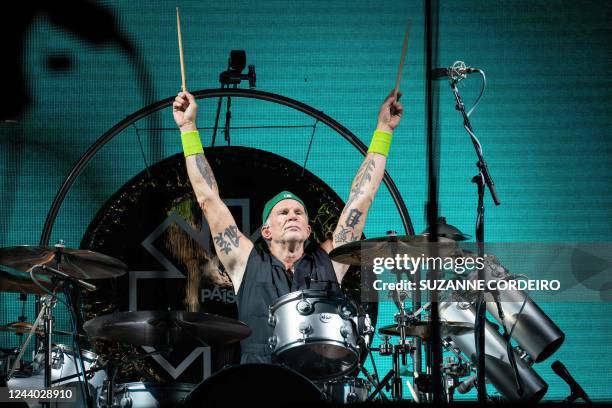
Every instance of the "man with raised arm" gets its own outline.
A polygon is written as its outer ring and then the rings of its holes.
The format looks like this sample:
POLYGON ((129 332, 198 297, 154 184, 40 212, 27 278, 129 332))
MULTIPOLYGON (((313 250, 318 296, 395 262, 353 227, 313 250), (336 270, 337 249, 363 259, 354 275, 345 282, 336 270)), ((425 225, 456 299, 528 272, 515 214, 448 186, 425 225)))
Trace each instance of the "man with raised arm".
POLYGON ((220 197, 217 183, 204 153, 196 124, 198 106, 192 94, 180 91, 173 104, 173 117, 180 130, 188 175, 198 202, 209 225, 217 255, 233 284, 237 300, 239 319, 247 324, 252 330, 252 335, 242 342, 242 363, 260 362, 271 363, 268 339, 272 334, 272 329, 268 324, 268 308, 281 296, 294 291, 306 289, 310 281, 338 288, 349 266, 331 261, 327 254, 336 247, 360 239, 369 209, 383 177, 393 132, 400 122, 403 111, 401 103, 391 93, 384 101, 378 114, 378 121, 367 155, 353 179, 349 196, 333 234, 333 238, 312 249, 305 249, 305 243, 311 232, 307 210, 302 200, 290 191, 280 192, 266 203, 262 216, 261 234, 267 245, 267 249, 259 248, 240 232, 232 215, 220 197))

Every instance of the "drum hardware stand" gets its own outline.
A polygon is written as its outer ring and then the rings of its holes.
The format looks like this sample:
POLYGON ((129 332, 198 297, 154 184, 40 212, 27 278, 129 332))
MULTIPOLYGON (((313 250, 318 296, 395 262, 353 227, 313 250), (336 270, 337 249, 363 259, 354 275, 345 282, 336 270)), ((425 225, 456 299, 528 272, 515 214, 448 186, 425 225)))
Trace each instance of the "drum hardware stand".
POLYGON ((453 357, 447 357, 445 363, 442 368, 442 372, 443 372, 446 397, 446 402, 450 404, 453 402, 453 397, 455 389, 461 384, 459 378, 467 376, 470 374, 470 368, 460 359, 456 359, 453 357))
MULTIPOLYGON (((105 365, 89 371, 94 372, 106 368, 107 372, 107 377, 103 382, 103 389, 105 392, 104 398, 105 396, 106 401, 97 401, 95 405, 104 408, 112 408, 120 406, 114 404, 114 397, 116 390, 115 378, 122 364, 121 362, 114 362, 109 359, 105 365)), ((125 360, 131 362, 149 357, 154 355, 158 355, 163 352, 160 350, 156 350, 142 355, 137 355, 131 356, 125 360)))
POLYGON ((392 400, 399 402, 402 398, 403 387, 400 369, 400 364, 407 365, 407 355, 412 353, 416 350, 411 341, 405 339, 405 323, 400 324, 400 339, 397 345, 390 344, 390 336, 383 336, 383 343, 379 345, 378 349, 375 348, 371 351, 377 351, 382 356, 393 356, 393 367, 378 384, 375 389, 365 402, 370 402, 386 387, 391 388, 392 400), (400 358, 402 358, 401 363, 400 358))
MULTIPOLYGON (((451 89, 454 95, 456 102, 456 108, 461 114, 463 118, 464 126, 470 137, 478 159, 477 165, 478 173, 472 180, 478 187, 478 202, 476 226, 476 240, 478 244, 478 257, 484 257, 484 186, 487 185, 495 205, 500 205, 500 201, 497 194, 492 177, 489 172, 487 164, 483 156, 482 147, 475 135, 457 87, 457 83, 463 78, 459 77, 453 77, 450 82, 451 89)), ((478 380, 477 384, 478 394, 478 400, 480 404, 486 404, 487 398, 485 379, 485 329, 486 309, 484 306, 484 294, 480 292, 477 302, 477 310, 475 326, 475 337, 478 363, 477 366, 478 380)), ((484 271, 479 268, 478 275, 480 280, 484 280, 484 271)))
MULTIPOLYGON (((376 388, 381 384, 378 382, 378 378, 376 378, 369 373, 364 367, 360 365, 359 367, 361 372, 362 372, 370 384, 376 388)), ((388 399, 383 393, 379 393, 380 397, 382 401, 388 401, 388 399)))
MULTIPOLYGON (((33 266, 30 271, 32 278, 35 279, 33 275, 37 267, 50 273, 54 287, 49 296, 43 297, 41 313, 43 322, 43 331, 44 341, 43 345, 44 355, 44 388, 50 388, 52 384, 51 378, 52 362, 52 348, 53 318, 52 311, 57 302, 56 293, 59 288, 66 283, 71 283, 82 287, 88 290, 95 290, 96 286, 77 278, 75 278, 61 271, 62 253, 65 244, 63 240, 59 240, 55 247, 55 268, 42 264, 38 264, 33 266)), ((91 399, 88 388, 85 383, 84 387, 86 400, 90 403, 91 399)), ((78 357, 82 363, 82 357, 79 352, 78 357)), ((81 369, 84 377, 85 375, 82 364, 81 369)), ((47 401, 43 406, 50 406, 47 401)), ((33 326, 32 333, 37 329, 33 326)))

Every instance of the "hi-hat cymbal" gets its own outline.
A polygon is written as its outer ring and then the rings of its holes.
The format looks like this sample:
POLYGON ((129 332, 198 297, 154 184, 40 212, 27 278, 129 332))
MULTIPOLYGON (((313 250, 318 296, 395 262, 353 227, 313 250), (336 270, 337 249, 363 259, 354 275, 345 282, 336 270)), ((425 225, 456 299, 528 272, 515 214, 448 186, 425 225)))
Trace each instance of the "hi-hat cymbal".
MULTIPOLYGON (((445 337, 452 335, 460 335, 473 332, 474 328, 473 324, 462 322, 454 322, 440 321, 440 336, 445 337)), ((427 341, 430 337, 430 321, 416 321, 408 324, 405 331, 406 336, 411 337, 419 337, 427 341)), ((394 336, 400 336, 400 331, 398 325, 394 324, 382 327, 378 330, 380 334, 394 336)))
MULTIPOLYGON (((0 264, 0 292, 10 292, 27 293, 39 295, 43 295, 46 293, 32 281, 28 272, 25 272, 0 264)), ((36 277, 40 284, 45 287, 50 291, 53 286, 50 279, 47 275, 42 275, 36 272, 36 277)))
POLYGON ((439 237, 436 243, 429 242, 428 236, 424 235, 418 235, 412 236, 387 236, 362 240, 345 244, 336 248, 329 253, 330 258, 334 261, 344 264, 353 265, 362 265, 362 261, 369 265, 374 258, 391 258, 397 255, 403 256, 405 254, 412 257, 432 256, 435 249, 436 256, 444 257, 457 255, 458 248, 455 241, 451 239, 443 237, 439 237))
MULTIPOLYGON (((29 271, 34 265, 44 265, 56 268, 59 260, 60 269, 65 273, 75 278, 86 280, 105 279, 120 276, 127 272, 127 265, 115 258, 95 252, 87 250, 48 246, 29 246, 25 245, 0 249, 0 264, 25 272, 29 271)), ((38 271, 37 276, 42 275, 38 271)))
POLYGON ((251 335, 251 329, 245 324, 237 320, 212 314, 181 311, 131 311, 100 316, 85 322, 83 327, 89 336, 100 339, 121 343, 153 347, 168 346, 180 343, 182 339, 198 339, 210 345, 218 345, 235 343, 251 335))
MULTIPOLYGON (((17 334, 28 334, 31 330, 33 324, 29 322, 14 322, 0 327, 0 331, 12 333, 17 334)), ((72 333, 70 332, 59 330, 54 330, 52 334, 55 335, 59 335, 72 336, 72 333)), ((40 335, 44 335, 44 330, 41 324, 36 330, 34 334, 40 335)))

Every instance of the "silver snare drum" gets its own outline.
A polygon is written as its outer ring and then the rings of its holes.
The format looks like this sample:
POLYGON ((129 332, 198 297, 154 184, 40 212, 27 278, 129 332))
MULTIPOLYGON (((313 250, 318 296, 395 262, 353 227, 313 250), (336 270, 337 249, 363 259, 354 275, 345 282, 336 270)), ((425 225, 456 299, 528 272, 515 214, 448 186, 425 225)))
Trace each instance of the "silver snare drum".
POLYGON ((316 290, 304 290, 281 296, 269 310, 269 324, 274 327, 273 334, 268 341, 272 351, 272 358, 278 363, 283 364, 313 380, 336 378, 353 370, 359 362, 357 322, 357 309, 348 299, 341 294, 333 292, 316 290))
POLYGON ((340 379, 319 383, 316 384, 323 392, 331 404, 350 404, 364 402, 367 400, 371 386, 367 381, 361 378, 345 377, 340 379))
MULTIPOLYGON (((52 346, 51 357, 51 381, 53 387, 60 386, 74 388, 76 395, 76 402, 51 404, 54 406, 82 406, 85 400, 81 386, 82 380, 82 373, 80 364, 80 360, 82 360, 86 373, 88 391, 94 402, 107 377, 106 371, 101 368, 98 355, 88 350, 81 349, 81 357, 79 358, 76 352, 72 347, 62 344, 56 344, 52 346)), ((33 365, 38 373, 42 374, 44 371, 43 363, 45 358, 40 351, 35 360, 33 365)))
MULTIPOLYGON (((52 378, 52 385, 57 386, 77 382, 82 378, 80 362, 75 350, 72 347, 61 344, 57 344, 52 349, 52 364, 51 368, 52 378), (81 376, 77 376, 77 371, 81 376)), ((106 373, 104 370, 92 371, 99 367, 98 355, 88 350, 81 349, 81 357, 87 376, 87 380, 94 388, 99 389, 102 385, 105 378, 106 380, 106 373)))

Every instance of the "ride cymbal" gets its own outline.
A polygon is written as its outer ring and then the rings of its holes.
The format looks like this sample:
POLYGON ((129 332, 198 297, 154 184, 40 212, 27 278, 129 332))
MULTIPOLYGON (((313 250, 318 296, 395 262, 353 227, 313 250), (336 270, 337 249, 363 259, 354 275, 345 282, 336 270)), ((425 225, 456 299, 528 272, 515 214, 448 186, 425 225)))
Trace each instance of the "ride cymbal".
POLYGON ((210 345, 214 344, 218 345, 235 343, 251 335, 251 329, 241 321, 212 314, 181 311, 131 311, 100 316, 85 322, 83 327, 87 334, 95 338, 122 343, 144 346, 168 346, 180 343, 182 338, 198 339, 210 345))
MULTIPOLYGON (((118 277, 127 272, 127 266, 121 261, 112 257, 88 250, 74 249, 62 247, 44 246, 31 246, 25 245, 0 249, 0 263, 14 269, 27 273, 34 265, 43 265, 57 268, 59 263, 59 268, 65 273, 75 278, 86 280, 104 279, 118 277)), ((37 271, 37 276, 45 274, 37 271)))

